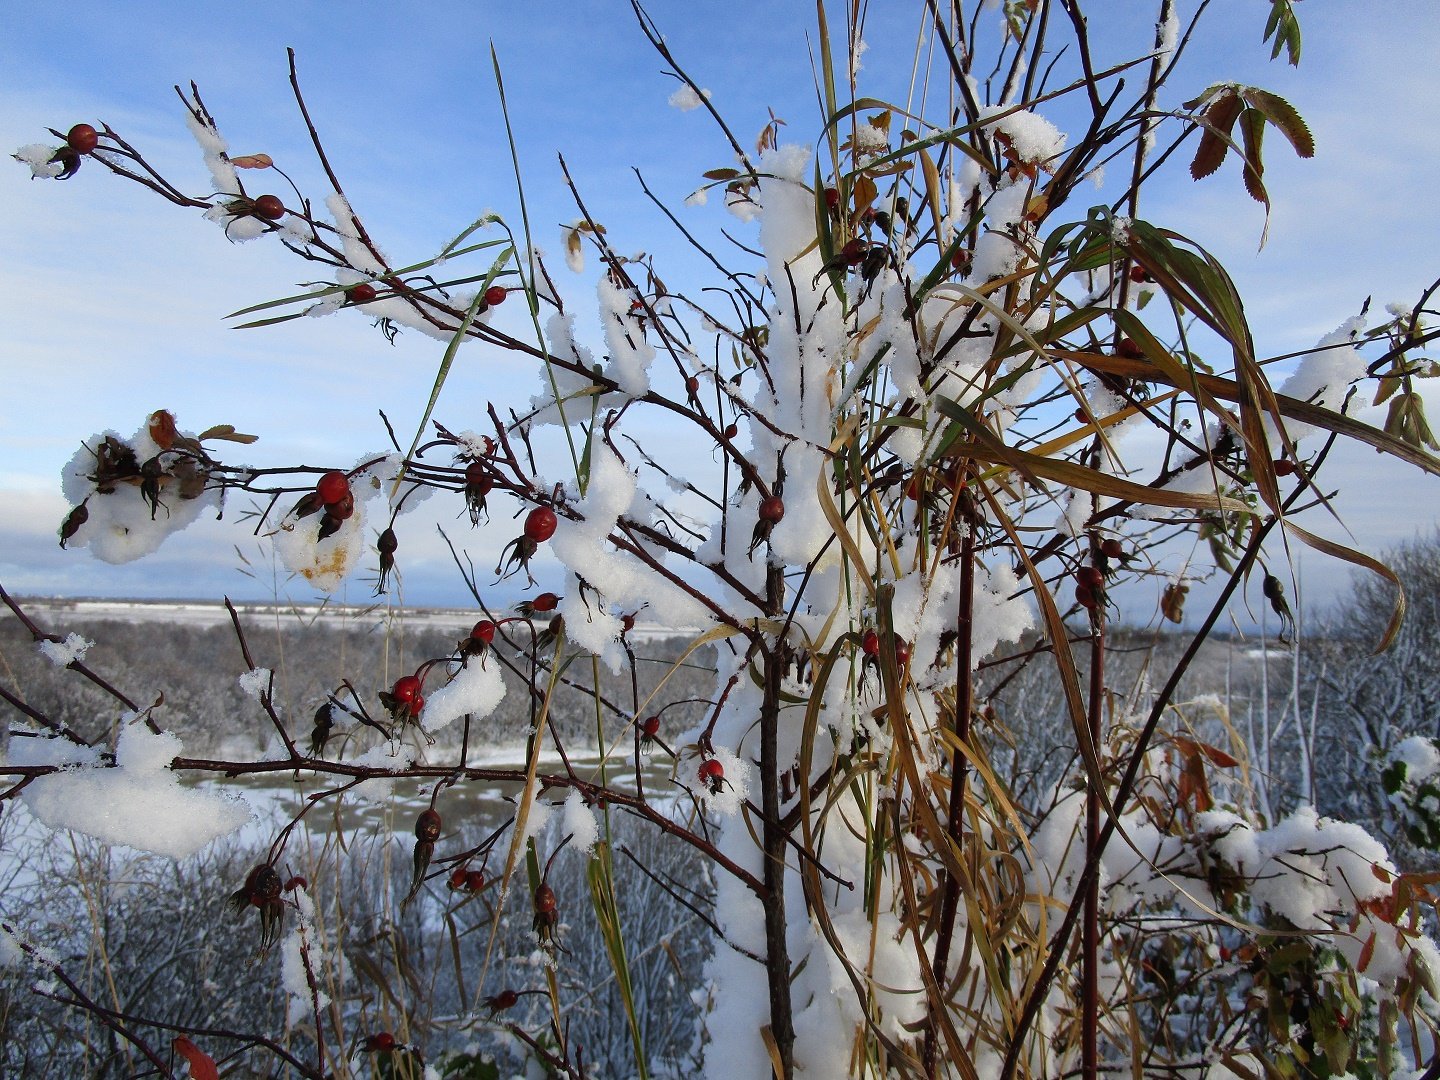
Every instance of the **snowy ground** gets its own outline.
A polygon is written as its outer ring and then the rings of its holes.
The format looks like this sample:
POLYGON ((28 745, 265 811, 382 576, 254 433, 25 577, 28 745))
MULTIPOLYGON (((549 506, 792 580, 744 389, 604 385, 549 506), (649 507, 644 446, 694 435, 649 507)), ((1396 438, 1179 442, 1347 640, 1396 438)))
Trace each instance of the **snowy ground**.
MULTIPOLYGON (((46 625, 61 617, 68 623, 109 620, 143 623, 161 622, 196 627, 207 627, 228 623, 230 616, 222 602, 90 599, 75 600, 35 598, 22 601, 26 610, 46 625)), ((448 633, 465 633, 480 616, 475 608, 407 608, 402 614, 377 605, 235 603, 237 613, 249 619, 295 618, 310 622, 356 625, 369 621, 379 624, 391 618, 401 618, 414 629, 439 629, 448 633)), ((643 643, 693 632, 694 628, 639 621, 627 635, 633 643, 643 643)))

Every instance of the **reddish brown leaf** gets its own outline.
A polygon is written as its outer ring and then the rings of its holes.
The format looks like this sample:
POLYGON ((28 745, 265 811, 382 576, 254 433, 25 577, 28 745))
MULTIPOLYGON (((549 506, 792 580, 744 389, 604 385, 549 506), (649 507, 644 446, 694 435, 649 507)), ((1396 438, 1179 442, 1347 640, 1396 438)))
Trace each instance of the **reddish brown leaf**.
POLYGON ((1232 88, 1226 88, 1207 108, 1203 117, 1204 129, 1194 158, 1190 167, 1192 178, 1198 180, 1214 173, 1224 161, 1231 144, 1230 133, 1243 108, 1243 102, 1232 88))
POLYGON ((263 169, 270 168, 273 164, 273 160, 267 154, 255 154, 230 158, 231 164, 238 168, 251 169, 263 169))
POLYGON ((1180 582, 1171 582, 1165 586, 1161 601, 1161 607, 1162 615, 1169 621, 1179 624, 1182 620, 1185 597, 1189 590, 1188 586, 1180 582))
POLYGON ((149 434, 152 439, 161 450, 168 450, 174 445, 178 432, 173 414, 163 409, 152 413, 149 419, 149 434))
POLYGON ((1367 968, 1372 958, 1376 942, 1376 931, 1371 931, 1364 944, 1357 960, 1356 969, 1357 973, 1363 974, 1367 968))
POLYGON ((1261 153, 1265 123, 1265 116, 1258 109, 1245 109, 1241 116, 1240 125, 1243 142, 1244 169, 1243 177, 1246 190, 1254 200, 1269 207, 1270 203, 1263 181, 1264 168, 1261 153))
POLYGON ((1197 812, 1207 811, 1214 807, 1203 765, 1202 755, 1195 753, 1188 753, 1185 758, 1185 763, 1179 778, 1177 795, 1179 803, 1191 802, 1197 812))
POLYGON ((213 1059, 186 1036, 178 1036, 173 1040, 172 1047, 173 1051, 185 1059, 189 1066, 191 1080, 219 1080, 218 1069, 213 1059))

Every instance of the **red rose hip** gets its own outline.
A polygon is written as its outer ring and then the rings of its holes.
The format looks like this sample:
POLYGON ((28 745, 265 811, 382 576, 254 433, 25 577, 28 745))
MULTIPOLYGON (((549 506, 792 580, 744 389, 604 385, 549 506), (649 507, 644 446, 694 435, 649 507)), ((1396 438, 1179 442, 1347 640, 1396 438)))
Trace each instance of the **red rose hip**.
POLYGON ((422 687, 421 680, 413 675, 406 675, 397 680, 391 690, 391 695, 398 701, 404 704, 411 704, 419 697, 422 687))
POLYGON ((327 505, 338 503, 350 493, 349 478, 342 472, 335 469, 324 474, 318 481, 316 485, 316 491, 322 502, 327 505))
POLYGON ((93 152, 98 145, 99 134, 94 127, 88 124, 81 123, 73 126, 66 135, 66 142, 69 148, 82 155, 87 155, 93 152))
POLYGON ((557 525, 557 519, 554 511, 547 507, 536 507, 527 516, 524 526, 524 536, 538 544, 546 541, 553 536, 557 525))

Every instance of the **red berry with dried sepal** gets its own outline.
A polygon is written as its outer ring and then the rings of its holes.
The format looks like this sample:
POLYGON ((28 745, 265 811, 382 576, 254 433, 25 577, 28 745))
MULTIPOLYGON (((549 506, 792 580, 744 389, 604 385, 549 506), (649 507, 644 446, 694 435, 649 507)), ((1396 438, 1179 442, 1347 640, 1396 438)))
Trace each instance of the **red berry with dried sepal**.
POLYGON ((486 498, 494 486, 494 479, 485 465, 479 461, 472 461, 465 468, 465 496, 468 511, 473 525, 478 525, 481 514, 487 512, 486 498))
POLYGON ((1131 338, 1127 337, 1122 337, 1117 345, 1116 352, 1119 357, 1135 360, 1143 359, 1145 355, 1140 345, 1131 338))
POLYGON ((464 885, 466 891, 473 894, 482 891, 485 885, 485 879, 483 871, 476 869, 466 870, 464 885))
POLYGON ((538 543, 529 537, 522 535, 511 542, 502 550, 501 559, 496 568, 496 572, 502 580, 519 569, 524 570, 531 585, 535 584, 533 577, 528 572, 529 563, 538 551, 538 543))
POLYGON ((738 426, 732 423, 726 426, 723 433, 725 438, 728 440, 733 440, 738 434, 738 426))
POLYGON ((653 746, 658 736, 661 725, 661 721, 659 715, 651 715, 643 719, 639 725, 640 735, 640 744, 642 752, 648 752, 653 746))
POLYGON ((338 503, 351 494, 349 480, 346 474, 338 470, 332 470, 322 475, 317 481, 315 490, 322 504, 327 506, 338 503))
POLYGON ((842 261, 851 266, 859 265, 864 259, 867 253, 869 245, 863 239, 855 238, 845 244, 840 253, 842 261))
POLYGON ((461 889, 465 886, 467 871, 465 867, 457 864, 451 873, 448 879, 448 887, 453 891, 457 891, 461 889))
POLYGON ((394 719, 404 722, 417 718, 423 709, 425 700, 422 695, 423 683, 417 675, 407 675, 399 678, 388 692, 382 690, 379 695, 382 704, 394 719))
POLYGON ((442 830, 442 819, 438 812, 433 807, 425 810, 418 816, 414 830, 416 838, 422 841, 435 842, 439 837, 442 830))
POLYGON ((526 537, 538 544, 549 540, 555 533, 557 526, 557 518, 553 510, 548 507, 541 506, 533 508, 526 518, 523 531, 526 537))
POLYGON ((280 898, 284 885, 279 874, 271 864, 259 864, 250 871, 243 885, 228 898, 228 905, 236 912, 243 911, 247 906, 259 909, 261 924, 261 934, 260 947, 263 953, 278 940, 283 912, 283 903, 280 898))
POLYGON ((354 305, 366 304, 375 300, 378 294, 374 286, 366 282, 361 282, 346 288, 345 293, 347 302, 354 305))
POLYGON ((544 592, 536 596, 531 603, 532 611, 538 613, 548 613, 554 611, 558 605, 560 598, 552 592, 544 592))
POLYGON ((906 667, 910 663, 911 657, 911 650, 909 644, 902 639, 897 637, 894 642, 894 656, 897 667, 902 668, 906 667))
POLYGON ((1078 584, 1093 591, 1102 589, 1104 584, 1104 575, 1095 565, 1082 565, 1076 571, 1074 576, 1078 584))
POLYGON ((377 1053, 393 1052, 398 1046, 397 1041, 391 1033, 383 1031, 366 1036, 363 1045, 364 1052, 377 1053))
POLYGON ((436 842, 442 830, 442 819, 432 806, 418 816, 414 830, 416 842, 413 854, 413 875, 409 891, 402 901, 402 907, 408 904, 418 893, 433 854, 436 842))
POLYGON ((311 756, 321 756, 332 732, 334 720, 334 707, 331 702, 327 701, 318 707, 314 714, 310 745, 311 756))
POLYGON ((232 910, 241 911, 250 906, 259 907, 269 900, 278 898, 283 888, 282 879, 272 865, 267 863, 255 866, 248 874, 243 885, 229 897, 228 903, 232 910))
POLYGON ((486 289, 484 297, 485 304, 491 307, 497 306, 505 301, 508 295, 508 291, 503 286, 497 285, 493 285, 486 289))
POLYGON ((1103 592, 1080 583, 1076 588, 1075 596, 1077 602, 1086 609, 1093 612, 1099 607, 1103 599, 1103 592))
POLYGON ((779 523, 785 515, 785 505, 780 495, 771 495, 761 501, 758 511, 759 519, 772 525, 779 523))
POLYGON ((1118 538, 1108 537, 1102 541, 1100 548, 1101 553, 1108 559, 1122 560, 1127 557, 1125 546, 1118 538))
POLYGON ((868 629, 862 634, 861 641, 861 649, 863 654, 868 657, 878 657, 880 650, 880 642, 878 632, 872 629, 868 629))
POLYGON ((390 574, 393 572, 395 563, 394 554, 398 547, 398 540, 392 528, 388 528, 381 533, 377 541, 377 550, 379 554, 379 574, 375 592, 377 596, 385 593, 390 574))
POLYGON ((1272 463, 1272 469, 1277 477, 1283 477, 1292 475, 1297 472, 1297 465, 1292 461, 1285 458, 1275 459, 1272 463))
POLYGON ((492 621, 487 619, 477 622, 471 630, 470 639, 483 645, 488 645, 492 643, 498 626, 492 621))
POLYGON ((392 687, 391 695, 396 701, 407 705, 412 703, 422 692, 422 680, 414 675, 406 675, 398 679, 392 687))
POLYGON ((541 943, 546 944, 552 942, 554 929, 558 922, 558 901, 552 888, 543 881, 535 890, 533 898, 534 919, 533 927, 541 943))
POLYGON ((66 143, 69 148, 78 154, 85 155, 91 154, 98 146, 99 134, 93 126, 85 123, 80 123, 73 126, 66 135, 66 143))
POLYGON ((353 502, 347 499, 327 507, 320 523, 316 539, 322 541, 338 532, 346 519, 353 515, 353 502))
POLYGON ((828 210, 833 211, 839 207, 840 201, 840 193, 835 187, 826 187, 823 191, 823 198, 828 210))
POLYGON ((283 217, 286 211, 281 199, 273 194, 266 194, 256 198, 253 203, 253 209, 256 216, 272 221, 278 220, 283 217))
POLYGON ((498 1012, 510 1010, 518 1001, 519 994, 512 989, 507 989, 483 1000, 484 1006, 490 1010, 492 1015, 498 1012))
POLYGON ((69 541, 89 519, 89 512, 86 503, 82 502, 69 513, 62 523, 59 533, 59 544, 63 549, 69 541))
POLYGON ((718 795, 725 785, 725 777, 723 765, 716 759, 709 758, 701 762, 697 772, 698 780, 707 787, 713 795, 718 795))

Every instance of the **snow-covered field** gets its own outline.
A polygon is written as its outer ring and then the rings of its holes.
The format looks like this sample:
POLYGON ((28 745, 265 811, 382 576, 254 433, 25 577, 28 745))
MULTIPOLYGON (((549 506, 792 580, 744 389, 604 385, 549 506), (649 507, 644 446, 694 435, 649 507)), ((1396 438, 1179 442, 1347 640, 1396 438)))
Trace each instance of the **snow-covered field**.
MULTIPOLYGON (((223 603, 190 600, 58 599, 36 598, 24 600, 25 609, 44 623, 116 620, 142 624, 160 622, 183 626, 206 627, 228 623, 230 616, 223 603)), ((290 604, 235 602, 235 609, 246 619, 294 619, 319 625, 347 625, 382 624, 391 620, 402 620, 413 629, 431 629, 464 634, 482 615, 474 608, 411 608, 391 610, 382 605, 290 604)), ((641 643, 691 633, 694 628, 639 621, 627 635, 632 642, 641 643)))

